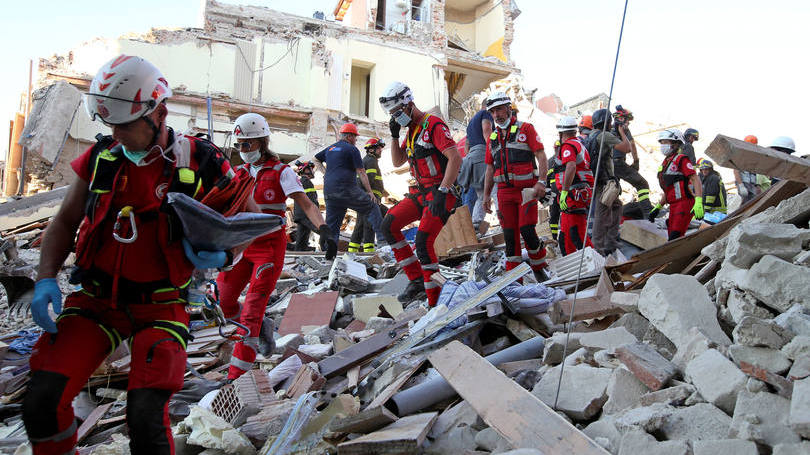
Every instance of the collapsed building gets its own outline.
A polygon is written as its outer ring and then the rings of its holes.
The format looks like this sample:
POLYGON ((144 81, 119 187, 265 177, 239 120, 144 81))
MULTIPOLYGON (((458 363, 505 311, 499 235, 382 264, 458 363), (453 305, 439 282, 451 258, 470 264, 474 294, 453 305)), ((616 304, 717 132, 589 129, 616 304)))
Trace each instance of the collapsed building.
MULTIPOLYGON (((51 189, 68 183, 70 176, 69 162, 85 149, 106 129, 83 114, 82 96, 100 64, 119 54, 137 54, 159 65, 175 93, 169 101, 168 125, 181 132, 212 133, 213 142, 229 151, 231 122, 245 112, 260 112, 270 123, 272 147, 285 161, 310 156, 335 140, 341 122, 356 122, 362 138, 388 135, 387 115, 376 101, 379 92, 391 81, 401 79, 411 87, 420 105, 449 119, 452 127, 461 128, 465 118, 463 102, 495 81, 518 71, 509 57, 514 18, 520 13, 511 0, 464 0, 405 2, 392 0, 369 2, 362 0, 337 2, 337 22, 292 15, 261 7, 225 5, 212 0, 205 2, 203 27, 174 30, 153 29, 147 34, 95 40, 65 54, 39 60, 33 111, 15 141, 21 139, 22 168, 27 188, 22 194, 51 189)), ((20 173, 20 159, 7 161, 15 166, 11 173, 20 173)), ((5 189, 5 194, 17 194, 17 187, 5 189)))

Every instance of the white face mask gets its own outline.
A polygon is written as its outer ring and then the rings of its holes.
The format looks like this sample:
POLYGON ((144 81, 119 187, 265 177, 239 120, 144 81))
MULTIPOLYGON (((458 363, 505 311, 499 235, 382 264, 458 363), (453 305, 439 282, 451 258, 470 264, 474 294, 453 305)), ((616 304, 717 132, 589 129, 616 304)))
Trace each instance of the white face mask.
POLYGON ((671 144, 661 144, 660 147, 660 151, 663 155, 667 156, 671 154, 674 150, 674 149, 671 144))
POLYGON ((503 123, 498 123, 500 122, 495 121, 496 126, 497 126, 502 129, 506 129, 509 125, 510 121, 511 120, 507 118, 503 123))
POLYGON ((259 150, 255 150, 255 151, 244 153, 246 152, 240 152, 240 156, 244 162, 250 164, 255 162, 260 159, 261 155, 261 151, 259 150))

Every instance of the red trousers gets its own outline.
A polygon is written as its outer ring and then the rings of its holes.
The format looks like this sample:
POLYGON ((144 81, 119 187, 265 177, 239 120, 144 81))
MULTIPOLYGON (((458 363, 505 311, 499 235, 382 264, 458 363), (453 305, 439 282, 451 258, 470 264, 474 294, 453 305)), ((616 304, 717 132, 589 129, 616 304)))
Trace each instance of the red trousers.
POLYGON ((670 208, 669 217, 667 223, 668 236, 669 240, 675 239, 684 236, 692 219, 692 215, 691 211, 694 205, 694 198, 684 198, 669 204, 670 208))
POLYGON ((587 246, 593 247, 590 237, 587 236, 587 214, 573 214, 562 212, 560 222, 560 232, 558 238, 558 243, 561 249, 562 255, 568 255, 587 246))
POLYGON ((520 240, 522 236, 529 256, 529 264, 533 270, 540 270, 547 267, 545 259, 546 253, 535 230, 538 219, 538 204, 536 200, 522 205, 521 187, 506 187, 497 189, 498 215, 504 234, 506 253, 506 271, 512 270, 522 262, 521 244, 520 240))
POLYGON ((456 197, 449 193, 446 198, 446 207, 448 214, 441 217, 434 214, 428 209, 429 202, 433 200, 433 193, 410 195, 388 210, 381 227, 386 236, 386 240, 392 248, 396 258, 411 281, 423 278, 429 305, 433 306, 437 303, 441 288, 439 284, 432 281, 432 275, 439 270, 438 261, 434 247, 435 240, 449 217, 449 212, 455 207, 456 197), (416 256, 402 233, 402 227, 417 220, 420 220, 415 240, 416 256))
POLYGON ((77 440, 75 419, 71 402, 86 384, 89 377, 111 352, 124 340, 131 337, 131 359, 128 385, 127 420, 129 428, 131 454, 173 454, 174 449, 168 413, 168 403, 172 394, 182 388, 186 362, 185 340, 181 334, 187 335, 189 318, 182 303, 155 304, 149 303, 132 303, 125 305, 132 318, 122 308, 112 309, 109 299, 98 299, 79 291, 66 297, 65 308, 57 322, 58 333, 54 334, 44 333, 35 345, 30 361, 32 374, 24 404, 23 419, 35 454, 59 454, 74 453, 77 440))
MULTIPOLYGON (((239 321, 250 330, 250 336, 235 344, 231 359, 228 378, 235 379, 251 369, 256 358, 259 341, 259 335, 269 297, 275 287, 284 265, 287 237, 282 230, 256 240, 244 251, 242 259, 234 265, 232 270, 220 273, 217 278, 217 285, 219 292, 220 305, 226 318, 233 318, 239 315, 239 321), (240 313, 238 299, 244 288, 249 283, 248 291, 240 313)), ((245 336, 245 331, 240 328, 237 333, 245 336)))

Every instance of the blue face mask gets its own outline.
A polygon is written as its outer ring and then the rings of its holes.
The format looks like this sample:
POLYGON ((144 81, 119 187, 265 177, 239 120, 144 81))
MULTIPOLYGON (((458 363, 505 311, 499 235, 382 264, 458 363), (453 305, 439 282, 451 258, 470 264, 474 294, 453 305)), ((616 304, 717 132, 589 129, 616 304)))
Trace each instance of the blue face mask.
POLYGON ((395 120, 400 126, 404 127, 408 126, 411 121, 411 117, 403 111, 405 110, 403 109, 394 117, 395 120))
POLYGON ((127 150, 122 144, 121 146, 122 150, 125 157, 138 166, 143 166, 149 163, 144 163, 144 159, 149 153, 149 151, 135 151, 127 150))

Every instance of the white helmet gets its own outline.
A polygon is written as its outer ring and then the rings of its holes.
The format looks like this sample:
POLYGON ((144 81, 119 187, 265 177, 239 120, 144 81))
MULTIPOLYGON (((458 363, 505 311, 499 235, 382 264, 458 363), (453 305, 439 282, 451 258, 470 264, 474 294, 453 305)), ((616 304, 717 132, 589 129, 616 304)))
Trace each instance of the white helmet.
POLYGON ((795 153, 795 144, 791 137, 784 136, 780 136, 772 140, 769 146, 771 148, 777 148, 789 150, 790 151, 786 153, 795 153))
POLYGON ((127 123, 149 114, 165 99, 171 96, 172 92, 166 80, 160 71, 151 63, 140 57, 122 54, 105 64, 91 82, 89 90, 84 99, 86 110, 92 121, 97 117, 103 122, 112 125, 118 125, 127 123))
POLYGON ((269 126, 266 120, 262 115, 255 113, 247 113, 238 117, 234 123, 233 132, 235 139, 251 139, 255 138, 268 137, 270 134, 269 126))
POLYGON ((505 92, 501 91, 496 91, 498 92, 494 92, 487 98, 486 105, 488 111, 498 106, 505 105, 511 106, 511 100, 505 92))
POLYGON ((675 128, 669 128, 664 130, 659 133, 658 140, 659 142, 663 140, 679 141, 679 142, 683 143, 684 141, 683 135, 681 131, 675 128))
POLYGON ((388 113, 389 113, 398 107, 405 105, 413 101, 413 94, 410 88, 402 82, 396 81, 390 83, 379 98, 380 106, 388 113))
POLYGON ((578 126, 576 119, 570 116, 562 116, 558 121, 556 127, 557 131, 560 132, 576 131, 578 126))

